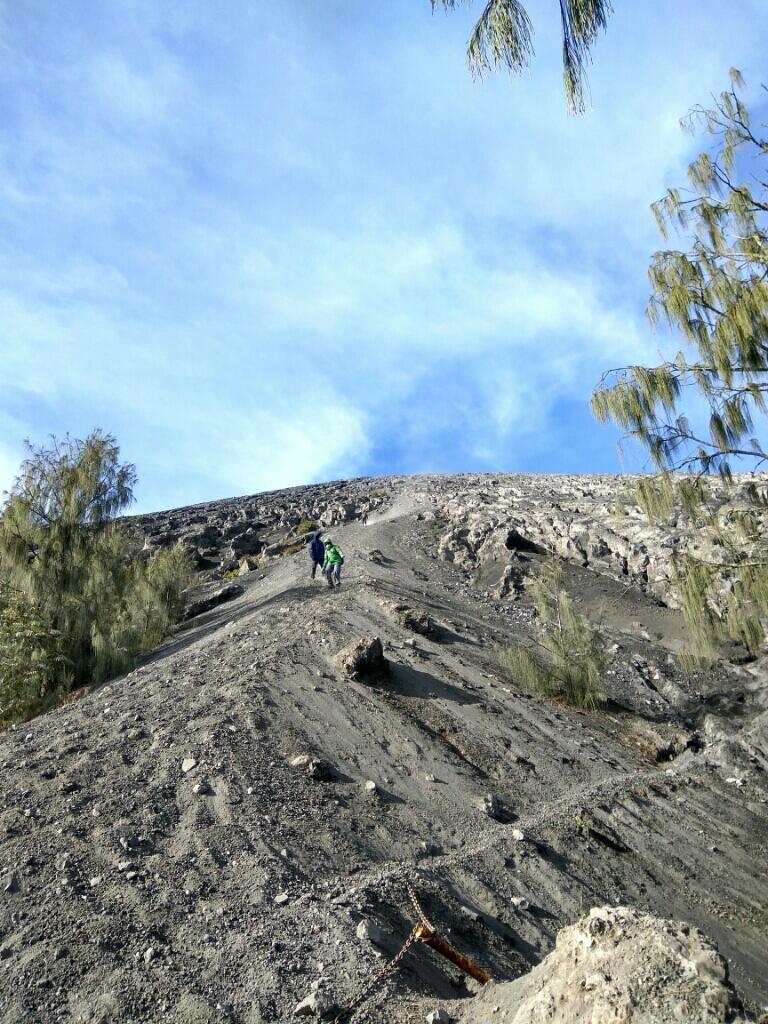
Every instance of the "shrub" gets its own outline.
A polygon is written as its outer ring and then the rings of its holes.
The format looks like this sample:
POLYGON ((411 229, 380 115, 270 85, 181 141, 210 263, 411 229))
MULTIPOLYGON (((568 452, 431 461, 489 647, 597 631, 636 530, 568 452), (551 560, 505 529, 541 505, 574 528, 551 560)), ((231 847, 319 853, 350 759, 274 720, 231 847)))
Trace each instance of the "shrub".
POLYGON ((594 710, 604 701, 599 682, 605 665, 600 637, 576 611, 564 587, 563 568, 554 557, 543 567, 541 575, 532 588, 535 603, 544 627, 543 639, 534 641, 536 650, 517 645, 510 645, 499 650, 499 660, 506 674, 519 686, 577 707, 594 710))
POLYGON ((309 519, 302 519, 295 528, 294 535, 301 537, 312 531, 319 529, 319 524, 317 521, 309 519))

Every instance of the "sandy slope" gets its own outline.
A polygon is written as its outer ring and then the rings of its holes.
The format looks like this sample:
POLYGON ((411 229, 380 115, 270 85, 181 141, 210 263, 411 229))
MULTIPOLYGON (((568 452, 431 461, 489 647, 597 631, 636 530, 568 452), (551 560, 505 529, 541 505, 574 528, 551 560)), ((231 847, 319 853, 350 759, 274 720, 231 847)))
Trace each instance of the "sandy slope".
MULTIPOLYGON (((375 921, 397 949, 414 922, 403 882, 413 879, 429 916, 454 943, 502 981, 523 974, 551 948, 558 930, 591 906, 619 903, 694 922, 719 945, 742 998, 753 1008, 768 1002, 768 788, 765 781, 764 681, 757 671, 726 665, 688 681, 668 661, 680 635, 680 618, 630 586, 574 566, 569 583, 586 611, 602 605, 608 639, 619 642, 605 686, 616 700, 603 715, 580 714, 517 691, 499 672, 494 646, 537 629, 526 600, 500 601, 487 581, 504 568, 488 562, 474 576, 436 556, 445 522, 432 516, 441 499, 404 484, 388 510, 331 530, 347 555, 343 588, 336 594, 309 580, 304 554, 279 558, 245 580, 242 597, 197 619, 131 674, 0 739, 3 799, 0 812, 0 1021, 275 1021, 287 1019, 315 981, 340 1005, 349 1001, 382 961, 380 951, 355 935, 360 919, 375 921), (630 741, 641 722, 701 729, 703 748, 658 765, 630 741), (335 654, 363 635, 380 635, 391 663, 390 679, 374 684, 351 681, 339 672, 335 654), (385 603, 396 598, 428 611, 438 626, 432 637, 417 636, 393 620, 385 603), (335 771, 331 780, 317 780, 289 760, 302 752, 326 759, 335 771), (633 661, 663 669, 652 689, 633 661), (482 802, 491 794, 502 809, 502 822, 488 816, 482 802), (374 547, 385 555, 381 565, 367 560, 374 547), (530 902, 524 911, 511 902, 520 895, 530 902)), ((438 1003, 471 997, 472 988, 427 949, 416 948, 397 979, 375 993, 358 1020, 416 1021, 438 1003)))

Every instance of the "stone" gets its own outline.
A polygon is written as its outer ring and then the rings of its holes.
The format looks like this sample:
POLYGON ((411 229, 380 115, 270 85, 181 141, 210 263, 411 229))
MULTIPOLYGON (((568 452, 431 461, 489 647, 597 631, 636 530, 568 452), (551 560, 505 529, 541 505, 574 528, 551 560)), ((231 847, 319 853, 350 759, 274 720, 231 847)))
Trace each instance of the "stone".
POLYGON ((379 926, 370 920, 365 919, 360 921, 356 929, 356 935, 359 940, 369 942, 381 948, 386 948, 388 945, 385 934, 379 926))
POLYGON ((149 946, 145 951, 143 955, 144 962, 148 964, 153 960, 155 956, 155 952, 153 948, 149 946))
POLYGON ((518 828, 514 828, 512 831, 512 838, 517 842, 523 842, 526 838, 525 834, 522 830, 518 828))
POLYGON ((383 602, 391 617, 401 626, 422 635, 427 635, 432 632, 434 627, 431 619, 425 610, 415 608, 404 603, 397 603, 383 602))
MULTIPOLYGON (((188 619, 195 617, 239 596, 244 592, 242 585, 231 583, 220 588, 211 594, 206 598, 201 599, 189 605, 185 614, 185 618, 188 619)), ((236 567, 240 562, 235 562, 236 567)))
POLYGON ((488 794, 483 798, 482 807, 488 817, 501 823, 505 823, 509 821, 512 816, 499 799, 493 794, 488 794))
POLYGON ((290 898, 288 892, 281 892, 274 897, 274 903, 279 906, 283 905, 289 902, 290 898))
POLYGON ((510 901, 513 907, 518 910, 522 911, 526 911, 530 909, 530 903, 526 898, 522 897, 512 897, 510 901))
POLYGON ((380 637, 370 637, 358 640, 341 651, 337 656, 337 660, 343 673, 350 678, 356 680, 374 681, 387 675, 389 670, 388 660, 384 657, 382 643, 380 637))
POLYGON ((332 1008, 332 1004, 328 996, 318 989, 311 993, 296 1006, 293 1012, 293 1016, 316 1016, 321 1017, 327 1015, 332 1008))
POLYGON ((10 894, 14 894, 19 892, 19 883, 16 875, 12 871, 3 881, 3 892, 10 894))
POLYGON ((186 757, 182 762, 181 768, 182 772, 186 774, 195 768, 197 763, 194 757, 186 757))
POLYGON ((318 781, 328 781, 334 778, 335 774, 333 766, 327 761, 321 758, 315 757, 309 754, 300 754, 293 757, 289 762, 291 766, 295 768, 304 769, 311 779, 318 781))
POLYGON ((443 852, 443 848, 439 845, 425 840, 420 842, 418 849, 419 856, 440 856, 443 852))
POLYGON ((376 783, 372 780, 367 780, 364 784, 364 788, 367 792, 371 793, 375 793, 378 788, 376 783))
POLYGON ((429 1012, 426 1016, 426 1024, 451 1024, 451 1019, 452 1019, 446 1010, 442 1008, 439 1008, 429 1012))

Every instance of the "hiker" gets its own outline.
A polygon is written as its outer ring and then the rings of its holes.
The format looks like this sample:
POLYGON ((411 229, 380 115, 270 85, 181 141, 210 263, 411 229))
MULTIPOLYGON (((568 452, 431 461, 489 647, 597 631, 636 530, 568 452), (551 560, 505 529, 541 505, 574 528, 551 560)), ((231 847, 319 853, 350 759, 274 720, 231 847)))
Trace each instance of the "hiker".
POLYGON ((325 555, 323 568, 329 587, 340 586, 341 578, 341 567, 344 561, 344 557, 342 551, 336 546, 330 538, 325 539, 325 555))
POLYGON ((315 580, 317 567, 321 567, 321 571, 324 572, 323 564, 325 559, 325 547, 322 538, 323 530, 316 530, 309 535, 308 550, 312 565, 311 572, 311 579, 315 580))

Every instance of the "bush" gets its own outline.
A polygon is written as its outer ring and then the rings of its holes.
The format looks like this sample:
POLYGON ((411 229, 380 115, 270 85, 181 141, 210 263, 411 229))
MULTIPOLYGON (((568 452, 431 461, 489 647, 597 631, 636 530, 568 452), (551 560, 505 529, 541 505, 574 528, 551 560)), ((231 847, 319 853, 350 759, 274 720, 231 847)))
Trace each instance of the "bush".
POLYGON ((499 650, 499 660, 505 672, 514 683, 524 688, 577 707, 594 710, 604 701, 600 681, 604 665, 604 654, 599 636, 575 610, 565 589, 562 565, 553 557, 543 568, 541 575, 532 588, 535 602, 544 626, 544 637, 536 643, 535 651, 523 646, 510 645, 499 650))
POLYGON ((319 529, 319 524, 317 521, 309 519, 302 519, 295 528, 294 535, 301 537, 312 531, 319 529))

